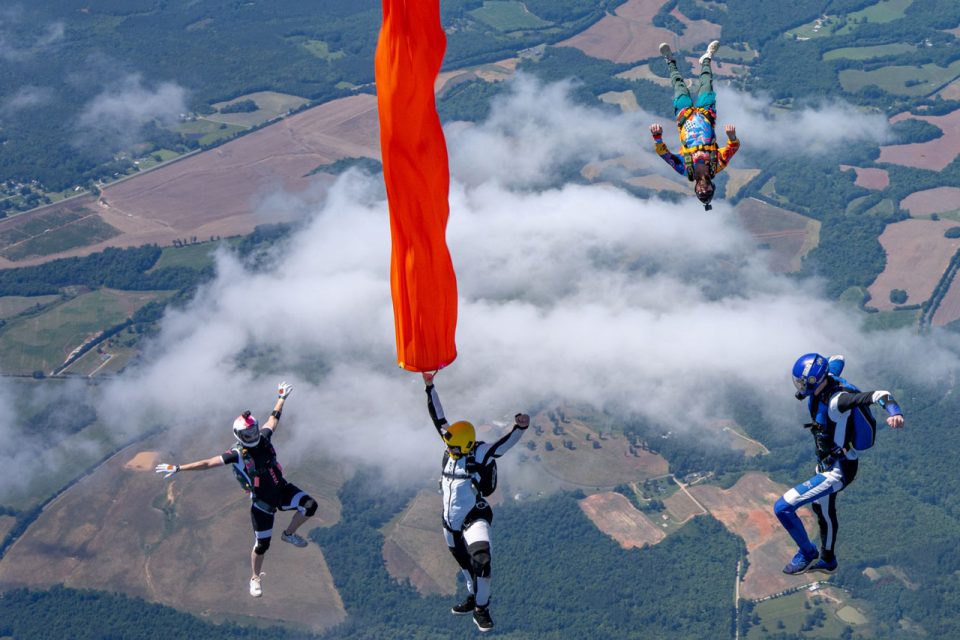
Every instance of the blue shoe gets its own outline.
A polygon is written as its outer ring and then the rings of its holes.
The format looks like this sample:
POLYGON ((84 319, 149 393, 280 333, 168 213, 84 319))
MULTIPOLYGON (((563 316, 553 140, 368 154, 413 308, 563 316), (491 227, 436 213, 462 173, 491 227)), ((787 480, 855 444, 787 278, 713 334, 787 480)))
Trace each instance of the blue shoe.
POLYGON ((819 556, 818 550, 814 550, 811 554, 805 554, 802 550, 798 550, 790 563, 783 568, 783 572, 790 575, 797 575, 805 572, 811 569, 811 564, 812 566, 819 556))
POLYGON ((823 573, 832 574, 835 572, 838 567, 838 563, 835 558, 831 561, 827 561, 823 559, 820 559, 813 563, 807 570, 810 571, 818 571, 823 573))

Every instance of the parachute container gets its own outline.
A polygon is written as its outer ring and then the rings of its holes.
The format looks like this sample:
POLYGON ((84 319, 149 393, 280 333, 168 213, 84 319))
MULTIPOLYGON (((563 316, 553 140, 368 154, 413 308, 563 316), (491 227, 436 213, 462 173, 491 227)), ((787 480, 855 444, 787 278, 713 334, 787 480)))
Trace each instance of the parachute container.
POLYGON ((457 292, 455 275, 446 242, 446 226, 449 213, 449 171, 446 145, 435 103, 434 87, 445 51, 446 39, 440 21, 439 0, 382 0, 383 22, 379 37, 375 61, 382 160, 389 208, 392 243, 391 284, 395 322, 398 366, 411 371, 429 371, 445 367, 456 358, 455 334, 457 313, 457 292))

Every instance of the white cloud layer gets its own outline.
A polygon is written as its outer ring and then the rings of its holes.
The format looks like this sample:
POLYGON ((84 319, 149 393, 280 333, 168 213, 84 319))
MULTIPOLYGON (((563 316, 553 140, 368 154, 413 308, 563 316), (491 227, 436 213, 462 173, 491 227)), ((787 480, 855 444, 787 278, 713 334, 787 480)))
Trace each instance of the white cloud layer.
POLYGON ((50 103, 54 98, 54 92, 50 87, 24 86, 8 97, 0 101, 0 114, 5 115, 12 115, 22 110, 44 105, 50 103))
MULTIPOLYGON (((874 336, 861 333, 858 316, 821 297, 819 285, 769 273, 759 252, 725 202, 706 216, 699 206, 638 199, 611 187, 572 185, 538 191, 561 159, 629 152, 647 145, 643 114, 619 117, 570 103, 563 86, 540 87, 522 80, 513 96, 499 102, 489 122, 470 129, 454 127, 448 138, 454 179, 448 239, 459 281, 458 360, 437 378, 448 416, 493 419, 558 399, 624 413, 636 412, 675 430, 697 429, 724 413, 726 383, 749 386, 767 408, 772 429, 800 420, 788 373, 796 356, 811 350, 847 353, 851 376, 865 386, 882 384, 856 374, 892 362, 924 381, 956 367, 955 351, 905 332, 885 335, 879 354, 874 336)), ((283 456, 326 455, 346 460, 390 460, 393 471, 434 467, 439 446, 427 415, 419 376, 396 369, 389 281, 390 232, 379 180, 348 173, 333 187, 325 204, 277 255, 274 270, 250 274, 229 254, 218 257, 218 276, 185 311, 169 314, 148 365, 113 385, 108 414, 123 422, 136 421, 146 411, 161 411, 170 422, 193 426, 174 432, 194 439, 197 425, 227 443, 231 419, 247 406, 263 416, 272 402, 272 386, 283 377, 296 385, 284 418, 283 456)))

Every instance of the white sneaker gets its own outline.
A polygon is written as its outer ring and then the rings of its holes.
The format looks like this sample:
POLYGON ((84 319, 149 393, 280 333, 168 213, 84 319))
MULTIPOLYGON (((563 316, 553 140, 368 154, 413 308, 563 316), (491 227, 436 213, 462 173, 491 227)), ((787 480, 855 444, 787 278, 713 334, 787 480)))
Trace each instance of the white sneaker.
POLYGON ((719 47, 720 43, 717 39, 708 44, 706 52, 701 56, 699 60, 700 64, 703 64, 707 60, 712 60, 712 59, 719 47))
POLYGON ((257 576, 251 577, 249 585, 250 595, 253 597, 262 597, 262 592, 261 579, 264 574, 262 573, 257 576))
POLYGON ((659 51, 662 56, 669 61, 673 61, 674 57, 670 45, 667 43, 661 43, 659 46, 659 51))
POLYGON ((281 539, 285 542, 289 543, 297 547, 305 547, 309 544, 304 538, 294 533, 292 534, 288 534, 284 532, 281 536, 281 539))

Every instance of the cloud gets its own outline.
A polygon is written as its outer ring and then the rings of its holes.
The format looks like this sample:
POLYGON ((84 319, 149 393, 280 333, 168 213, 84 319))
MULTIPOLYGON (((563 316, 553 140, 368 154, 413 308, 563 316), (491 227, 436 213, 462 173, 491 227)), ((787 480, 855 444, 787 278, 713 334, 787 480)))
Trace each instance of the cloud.
POLYGON ((28 86, 22 87, 10 96, 0 101, 0 114, 7 115, 12 115, 22 110, 44 105, 53 101, 54 97, 54 93, 52 89, 48 87, 28 86))
POLYGON ((12 5, 0 9, 0 59, 15 62, 29 59, 37 55, 63 39, 66 31, 66 24, 62 21, 56 21, 40 25, 35 29, 25 28, 24 12, 21 5, 12 5))
POLYGON ((137 141, 143 126, 153 120, 165 125, 176 122, 178 116, 186 110, 186 89, 173 82, 161 82, 152 87, 146 85, 140 74, 129 74, 112 83, 83 107, 78 117, 79 136, 77 141, 80 145, 105 143, 112 147, 125 146, 137 141))
MULTIPOLYGON (((453 177, 448 238, 459 285, 458 360, 437 378, 448 417, 494 420, 531 407, 562 401, 590 406, 621 416, 637 414, 673 430, 699 430, 728 412, 744 388, 754 395, 772 429, 793 427, 803 419, 788 376, 794 359, 804 352, 846 353, 850 377, 865 386, 886 384, 866 374, 889 366, 921 383, 957 369, 959 345, 952 336, 918 337, 906 331, 885 333, 879 350, 876 335, 860 331, 861 316, 823 297, 820 283, 774 275, 726 202, 706 216, 698 206, 637 198, 615 187, 572 184, 546 189, 561 159, 626 152, 647 141, 636 116, 617 116, 571 103, 562 84, 532 90, 521 83, 511 96, 499 102, 488 123, 449 131, 453 177)), ((328 456, 341 461, 388 460, 390 472, 401 475, 434 469, 440 448, 426 411, 420 376, 396 369, 389 281, 390 229, 380 179, 349 172, 340 178, 308 223, 274 253, 274 267, 254 274, 226 252, 217 258, 217 275, 186 309, 169 313, 144 365, 108 386, 106 415, 127 425, 161 413, 171 425, 170 451, 202 433, 224 444, 230 440, 229 423, 246 407, 262 417, 273 403, 273 386, 282 378, 295 383, 278 445, 284 458, 328 456)))

